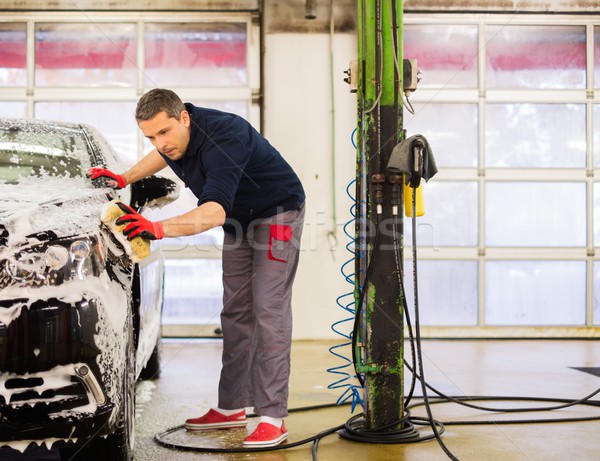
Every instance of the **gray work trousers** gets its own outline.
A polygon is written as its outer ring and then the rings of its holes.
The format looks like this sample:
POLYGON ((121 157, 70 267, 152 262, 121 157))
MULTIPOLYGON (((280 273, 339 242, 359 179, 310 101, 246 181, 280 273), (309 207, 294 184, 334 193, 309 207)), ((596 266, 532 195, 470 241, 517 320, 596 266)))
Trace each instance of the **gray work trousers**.
POLYGON ((222 369, 219 383, 218 406, 224 409, 235 409, 253 406, 256 415, 280 418, 287 416, 287 409, 292 328, 291 294, 298 263, 300 241, 304 219, 304 207, 298 210, 287 211, 257 222, 242 237, 225 233, 223 252, 223 275, 224 293, 221 320, 223 335, 222 369))

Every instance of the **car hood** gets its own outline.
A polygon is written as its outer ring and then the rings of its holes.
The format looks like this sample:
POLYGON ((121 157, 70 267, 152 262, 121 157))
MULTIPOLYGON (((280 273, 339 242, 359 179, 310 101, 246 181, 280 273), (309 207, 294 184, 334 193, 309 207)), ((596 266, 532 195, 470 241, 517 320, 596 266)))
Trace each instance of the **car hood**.
POLYGON ((51 239, 98 232, 100 225, 100 215, 102 207, 111 197, 108 189, 94 189, 81 178, 49 178, 26 178, 17 184, 0 184, 0 247, 9 247, 51 239))

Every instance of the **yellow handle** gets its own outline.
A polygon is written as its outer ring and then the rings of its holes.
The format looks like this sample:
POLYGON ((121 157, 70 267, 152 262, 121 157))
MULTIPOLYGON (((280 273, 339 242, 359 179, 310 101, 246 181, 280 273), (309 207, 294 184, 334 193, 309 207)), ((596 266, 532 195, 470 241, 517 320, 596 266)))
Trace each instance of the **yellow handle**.
MULTIPOLYGON (((412 188, 404 183, 403 189, 404 201, 405 214, 408 218, 413 216, 413 208, 412 204, 413 196, 413 188, 412 188)), ((423 194, 422 188, 422 181, 416 189, 416 217, 425 215, 423 194)))

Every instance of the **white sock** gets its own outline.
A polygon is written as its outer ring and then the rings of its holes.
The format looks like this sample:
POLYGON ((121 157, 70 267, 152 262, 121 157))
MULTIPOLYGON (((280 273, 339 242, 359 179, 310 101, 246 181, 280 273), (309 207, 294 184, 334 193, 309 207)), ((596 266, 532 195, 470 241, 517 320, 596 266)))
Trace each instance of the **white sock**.
POLYGON ((229 410, 216 407, 215 410, 216 411, 226 416, 230 416, 236 413, 240 413, 238 412, 244 411, 244 408, 238 409, 229 410))
POLYGON ((276 418, 265 416, 261 416, 260 419, 260 423, 264 422, 272 425, 278 428, 281 428, 283 422, 283 418, 276 418))

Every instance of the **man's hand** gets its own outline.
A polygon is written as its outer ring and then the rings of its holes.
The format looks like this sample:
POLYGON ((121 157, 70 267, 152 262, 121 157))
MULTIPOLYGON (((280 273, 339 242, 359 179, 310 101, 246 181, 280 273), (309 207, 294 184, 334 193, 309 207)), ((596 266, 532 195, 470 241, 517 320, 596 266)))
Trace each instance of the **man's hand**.
POLYGON ((124 176, 119 174, 114 173, 107 169, 99 167, 92 167, 86 174, 87 177, 93 180, 101 178, 107 178, 106 185, 109 187, 116 189, 121 189, 127 186, 127 182, 124 176))
POLYGON ((118 201, 117 206, 127 214, 118 218, 115 223, 119 225, 130 223, 123 229, 123 233, 129 241, 138 236, 148 240, 155 240, 164 238, 164 233, 162 225, 160 222, 152 222, 147 219, 130 207, 118 201))

